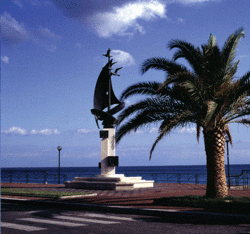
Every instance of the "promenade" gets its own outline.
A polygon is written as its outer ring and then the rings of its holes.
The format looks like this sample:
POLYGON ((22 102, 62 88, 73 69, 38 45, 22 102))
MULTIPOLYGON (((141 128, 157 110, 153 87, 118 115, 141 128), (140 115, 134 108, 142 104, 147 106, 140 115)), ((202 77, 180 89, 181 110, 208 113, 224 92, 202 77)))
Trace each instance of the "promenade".
MULTIPOLYGON (((53 203, 62 204, 83 205, 98 207, 121 207, 125 208, 148 209, 163 211, 171 211, 180 212, 184 211, 201 212, 209 212, 203 207, 169 206, 164 204, 164 199, 180 196, 193 195, 205 195, 206 191, 206 185, 192 184, 161 183, 155 183, 155 187, 151 188, 128 190, 112 191, 114 190, 88 190, 67 188, 62 184, 36 184, 14 183, 6 183, 4 182, 0 184, 2 188, 27 188, 37 190, 66 191, 81 192, 87 192, 93 195, 82 197, 73 196, 66 199, 61 199, 55 200, 55 199, 31 197, 2 195, 1 199, 12 201, 48 202, 53 203)), ((250 190, 242 190, 235 188, 229 189, 229 196, 244 197, 250 197, 250 190)), ((223 213, 237 213, 237 211, 220 211, 223 213)))

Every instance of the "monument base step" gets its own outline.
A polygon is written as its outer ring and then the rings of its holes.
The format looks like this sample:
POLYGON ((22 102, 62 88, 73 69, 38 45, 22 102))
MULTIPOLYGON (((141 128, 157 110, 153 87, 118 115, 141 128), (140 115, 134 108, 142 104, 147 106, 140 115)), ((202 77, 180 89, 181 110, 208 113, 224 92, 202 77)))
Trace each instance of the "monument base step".
POLYGON ((129 190, 139 188, 149 188, 154 186, 154 181, 152 180, 142 180, 141 177, 126 177, 123 175, 116 175, 108 176, 98 175, 94 177, 75 177, 73 181, 66 181, 65 183, 65 187, 68 188, 82 189, 99 190, 129 190))

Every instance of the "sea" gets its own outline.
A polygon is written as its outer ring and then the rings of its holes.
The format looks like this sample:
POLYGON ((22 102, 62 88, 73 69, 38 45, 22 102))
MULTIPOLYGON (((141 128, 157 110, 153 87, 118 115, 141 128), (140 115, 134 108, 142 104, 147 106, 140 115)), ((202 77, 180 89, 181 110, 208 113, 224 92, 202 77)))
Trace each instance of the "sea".
MULTIPOLYGON (((36 183, 64 183, 64 181, 72 181, 76 177, 92 177, 101 173, 100 169, 97 167, 60 167, 60 171, 58 167, 24 167, 20 168, 1 168, 1 181, 4 182, 36 183)), ((189 183, 206 184, 206 165, 186 165, 184 166, 122 166, 116 167, 116 174, 123 174, 126 176, 140 176, 144 179, 149 180, 153 180, 157 183, 189 183)), ((241 175, 243 170, 247 171, 249 178, 250 170, 250 164, 232 164, 229 168, 231 184, 236 183, 240 184, 242 183, 240 175, 241 175)), ((228 169, 227 164, 225 167, 226 171, 226 175, 228 175, 228 169)))

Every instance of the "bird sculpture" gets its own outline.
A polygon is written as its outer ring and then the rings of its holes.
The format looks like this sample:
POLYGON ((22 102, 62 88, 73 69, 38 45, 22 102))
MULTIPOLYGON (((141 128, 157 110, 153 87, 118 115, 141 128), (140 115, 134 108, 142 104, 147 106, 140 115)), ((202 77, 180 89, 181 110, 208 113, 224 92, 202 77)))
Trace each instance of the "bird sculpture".
POLYGON ((106 54, 103 54, 103 56, 108 57, 112 57, 110 54, 110 50, 111 52, 110 48, 108 49, 106 54))
POLYGON ((114 73, 111 73, 111 75, 117 76, 121 76, 120 75, 116 73, 121 69, 123 68, 121 67, 119 68, 117 68, 114 73))
POLYGON ((111 71, 112 70, 111 67, 118 62, 113 62, 113 59, 111 59, 108 63, 108 67, 111 71))

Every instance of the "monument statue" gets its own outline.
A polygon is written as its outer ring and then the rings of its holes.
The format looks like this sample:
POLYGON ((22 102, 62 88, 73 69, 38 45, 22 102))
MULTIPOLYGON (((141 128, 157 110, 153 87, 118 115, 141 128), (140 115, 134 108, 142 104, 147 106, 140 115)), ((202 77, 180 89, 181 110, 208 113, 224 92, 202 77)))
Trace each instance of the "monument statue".
POLYGON ((98 128, 99 128, 98 120, 103 121, 102 124, 104 128, 113 128, 116 121, 116 118, 112 116, 121 110, 125 107, 125 103, 124 102, 120 102, 115 95, 112 86, 111 77, 112 75, 117 76, 121 76, 116 73, 123 67, 121 67, 116 69, 114 73, 111 72, 113 64, 114 65, 115 64, 111 58, 110 49, 108 49, 107 53, 102 55, 108 58, 108 62, 103 68, 98 78, 95 89, 94 96, 94 107, 95 108, 91 109, 91 112, 95 117, 98 128), (105 113, 104 109, 106 108, 108 109, 105 113), (112 105, 116 105, 114 106, 111 108, 112 105))
POLYGON ((111 73, 112 67, 115 63, 111 58, 110 49, 108 49, 107 53, 103 55, 108 58, 108 62, 102 69, 97 81, 94 93, 94 107, 91 111, 95 118, 98 128, 99 128, 98 121, 102 121, 103 130, 100 130, 101 146, 101 161, 98 166, 101 170, 101 174, 93 177, 75 177, 73 181, 65 181, 65 187, 72 188, 114 190, 123 190, 139 188, 154 187, 154 181, 148 180, 150 181, 144 180, 140 176, 132 177, 125 177, 124 174, 115 174, 115 167, 119 165, 118 158, 115 152, 115 130, 114 125, 117 120, 113 115, 117 113, 124 108, 125 104, 117 99, 112 88, 111 76, 119 76, 118 72, 122 67, 117 68, 114 72, 111 73))

